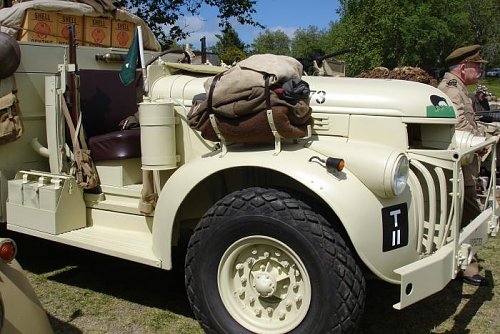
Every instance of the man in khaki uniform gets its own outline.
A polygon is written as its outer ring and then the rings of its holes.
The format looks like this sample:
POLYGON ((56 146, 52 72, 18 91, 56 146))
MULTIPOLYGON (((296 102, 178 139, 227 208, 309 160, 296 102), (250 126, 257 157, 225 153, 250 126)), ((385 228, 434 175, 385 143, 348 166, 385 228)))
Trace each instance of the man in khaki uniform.
MULTIPOLYGON (((438 87, 442 91, 447 94, 452 101, 457 112, 457 120, 456 129, 469 132, 477 136, 485 136, 484 130, 476 124, 474 109, 466 85, 476 84, 482 73, 481 64, 487 62, 480 57, 481 46, 477 45, 472 45, 459 48, 451 53, 445 60, 446 63, 449 67, 449 71, 445 73, 444 77, 438 87)), ((462 227, 465 226, 481 212, 479 200, 476 191, 477 178, 479 173, 481 160, 478 154, 475 154, 474 160, 471 164, 463 166, 464 182, 465 187, 464 202, 464 207, 462 221, 462 227)), ((487 282, 479 273, 477 262, 474 261, 463 273, 464 282, 475 285, 483 285, 487 282)))

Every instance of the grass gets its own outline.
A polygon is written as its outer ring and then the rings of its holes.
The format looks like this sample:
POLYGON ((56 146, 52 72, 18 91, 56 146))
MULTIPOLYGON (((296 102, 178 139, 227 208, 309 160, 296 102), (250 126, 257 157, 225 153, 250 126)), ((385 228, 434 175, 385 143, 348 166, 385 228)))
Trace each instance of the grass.
MULTIPOLYGON (((90 333, 94 334, 105 333, 129 334, 136 333, 200 334, 204 332, 194 318, 185 295, 183 273, 179 271, 166 272, 153 268, 66 246, 16 234, 12 237, 17 241, 20 251, 18 256, 45 308, 55 332, 63 334, 90 333)), ((368 281, 368 291, 364 316, 358 334, 421 334, 468 333, 495 334, 500 333, 500 289, 497 283, 500 279, 499 238, 492 238, 480 252, 479 257, 482 272, 494 285, 489 287, 473 287, 456 280, 449 283, 444 290, 399 312, 391 307, 399 300, 399 287, 376 280, 368 281)))
MULTIPOLYGON (((500 100, 500 78, 498 77, 489 77, 487 78, 481 79, 478 84, 483 85, 484 85, 488 88, 489 92, 494 94, 498 100, 499 98, 500 100)), ((477 85, 469 85, 468 88, 469 92, 473 92, 476 89, 477 85)))

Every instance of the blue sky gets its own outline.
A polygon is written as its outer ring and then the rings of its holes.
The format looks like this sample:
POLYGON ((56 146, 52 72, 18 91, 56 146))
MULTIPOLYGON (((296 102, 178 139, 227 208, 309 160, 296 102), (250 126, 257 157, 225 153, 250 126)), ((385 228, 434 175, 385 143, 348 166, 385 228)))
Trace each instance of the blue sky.
MULTIPOLYGON (((268 29, 274 31, 279 29, 283 31, 291 37, 296 29, 303 28, 313 25, 321 29, 327 28, 330 22, 339 19, 336 11, 339 5, 337 0, 307 0, 303 1, 297 0, 256 0, 254 19, 265 26, 268 29)), ((192 32, 191 36, 181 43, 190 43, 195 50, 200 48, 200 38, 206 37, 208 46, 213 45, 217 40, 214 34, 220 34, 220 29, 216 18, 217 8, 203 8, 198 17, 187 17, 179 24, 186 26, 184 30, 192 32)), ((248 43, 254 40, 262 29, 234 24, 235 28, 243 42, 248 43)))

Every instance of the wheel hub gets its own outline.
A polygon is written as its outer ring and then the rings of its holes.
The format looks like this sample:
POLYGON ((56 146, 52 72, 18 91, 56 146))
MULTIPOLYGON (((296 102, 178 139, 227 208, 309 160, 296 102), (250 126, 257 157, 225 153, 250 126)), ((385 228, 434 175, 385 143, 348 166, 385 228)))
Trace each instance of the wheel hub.
POLYGON ((260 272, 254 275, 254 282, 253 286, 258 294, 262 297, 269 297, 275 293, 276 289, 276 281, 269 273, 265 272, 260 272))
POLYGON ((261 237, 249 237, 241 240, 229 247, 223 257, 219 266, 219 291, 224 304, 234 319, 251 331, 263 333, 288 332, 297 326, 307 313, 310 302, 311 284, 304 266, 299 257, 290 249, 278 240, 260 236, 261 237))

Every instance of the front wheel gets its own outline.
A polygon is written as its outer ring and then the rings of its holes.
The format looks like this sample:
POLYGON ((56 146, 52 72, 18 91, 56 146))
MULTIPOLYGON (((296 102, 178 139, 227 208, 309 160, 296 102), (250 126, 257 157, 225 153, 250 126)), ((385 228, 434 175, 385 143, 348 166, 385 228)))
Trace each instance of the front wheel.
POLYGON ((206 332, 211 333, 350 333, 354 331, 362 313, 365 295, 365 282, 360 270, 341 236, 319 215, 302 202, 293 198, 288 194, 274 189, 250 188, 232 193, 215 204, 200 221, 189 243, 186 261, 186 287, 193 312, 206 332))

